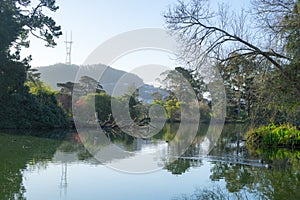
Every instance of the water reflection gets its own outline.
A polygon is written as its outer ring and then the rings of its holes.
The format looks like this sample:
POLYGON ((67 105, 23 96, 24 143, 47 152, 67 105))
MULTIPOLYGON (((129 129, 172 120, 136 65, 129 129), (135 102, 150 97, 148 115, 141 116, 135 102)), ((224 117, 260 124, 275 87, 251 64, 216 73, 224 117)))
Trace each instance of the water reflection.
MULTIPOLYGON (((246 127, 240 124, 238 125, 230 124, 225 126, 221 136, 217 144, 207 157, 197 157, 202 161, 206 161, 212 163, 210 178, 212 182, 225 181, 225 189, 219 188, 216 190, 205 187, 196 191, 192 194, 187 194, 177 198, 180 199, 252 199, 298 199, 300 195, 300 151, 285 149, 252 149, 246 146, 243 138, 246 127), (270 169, 265 168, 266 163, 273 168, 270 169)), ((187 166, 186 162, 188 157, 177 162, 183 161, 177 166, 187 166)), ((192 149, 197 147, 192 145, 190 148, 192 149)), ((191 160, 196 158, 195 153, 191 160)), ((197 153, 197 150, 192 151, 197 153)))
POLYGON ((216 162, 214 166, 210 169, 212 173, 210 177, 212 181, 216 181, 224 179, 226 183, 226 188, 228 192, 233 193, 242 193, 246 191, 249 197, 251 193, 262 199, 298 199, 295 197, 300 197, 300 193, 299 191, 300 185, 299 178, 300 178, 299 174, 292 170, 282 170, 259 168, 255 168, 251 166, 236 164, 221 163, 216 162))
MULTIPOLYGON (((160 169, 178 159, 181 155, 185 153, 197 134, 197 130, 192 128, 196 126, 183 126, 180 124, 167 124, 158 134, 150 138, 136 138, 126 134, 113 134, 105 132, 100 129, 81 129, 79 135, 83 144, 96 159, 107 166, 120 171, 135 173, 142 173, 154 171, 160 169)), ((197 135, 198 152, 201 153, 209 148, 212 143, 211 139, 209 139, 209 145, 204 147, 201 145, 207 141, 202 138, 206 133, 197 135)))
MULTIPOLYGON (((112 144, 121 150, 128 153, 129 157, 144 153, 149 153, 161 145, 167 146, 168 155, 175 153, 181 148, 181 143, 171 146, 167 141, 175 140, 185 142, 176 136, 178 129, 177 124, 167 124, 160 133, 149 139, 139 139, 126 135, 117 135, 109 137, 109 143, 99 142, 104 140, 91 130, 84 138, 75 133, 54 132, 55 138, 49 133, 42 132, 43 134, 35 132, 33 137, 29 132, 24 135, 16 133, 8 133, 1 130, 0 137, 0 199, 25 199, 29 195, 40 193, 31 185, 38 185, 45 180, 44 190, 40 191, 51 198, 56 199, 54 195, 59 191, 61 197, 65 197, 71 199, 80 188, 71 190, 77 184, 81 185, 82 190, 93 187, 109 185, 114 190, 122 190, 123 194, 119 198, 126 194, 133 193, 129 190, 123 191, 124 184, 129 181, 140 180, 135 184, 141 186, 139 194, 150 192, 142 185, 150 185, 154 188, 159 182, 162 186, 157 186, 157 191, 161 191, 160 198, 165 192, 169 198, 174 197, 181 199, 198 199, 206 194, 215 195, 215 200, 219 196, 227 196, 234 199, 244 198, 253 199, 297 199, 300 195, 300 151, 281 149, 249 149, 243 140, 243 134, 247 128, 243 125, 226 124, 223 132, 216 145, 208 156, 201 156, 201 144, 204 140, 208 125, 201 125, 199 130, 191 145, 180 158, 174 161, 164 160, 160 163, 163 170, 155 173, 136 176, 109 171, 102 164, 111 161, 109 157, 102 157, 102 163, 95 159, 82 143, 85 139, 95 152, 112 144), (86 186, 80 181, 86 177, 80 174, 89 169, 94 175, 101 174, 92 184, 86 186), (55 176, 54 187, 46 182, 55 176), (194 185, 200 188, 193 193, 190 191, 194 185), (264 168, 265 164, 271 164, 271 169, 264 168), (39 177, 43 171, 44 179, 32 177, 39 177), (183 185, 188 185, 189 189, 184 189, 183 185), (51 135, 52 139, 43 137, 51 135), (179 194, 187 192, 184 196, 179 194), (66 139, 58 139, 64 137, 66 139)), ((100 195, 99 191, 95 188, 90 193, 100 195)), ((112 195, 109 191, 101 190, 101 194, 112 195)))
POLYGON ((165 165, 165 169, 172 173, 172 174, 177 175, 181 175, 189 170, 190 168, 195 167, 199 167, 203 165, 203 163, 201 159, 185 159, 179 158, 179 159, 171 163, 169 163, 165 165))
POLYGON ((0 168, 0 199, 25 199, 24 196, 26 190, 22 182, 23 178, 23 170, 34 170, 37 168, 46 168, 48 163, 52 158, 56 150, 60 145, 62 141, 58 140, 49 139, 33 136, 29 136, 29 133, 26 133, 25 136, 21 136, 16 133, 13 134, 11 133, 8 134, 0 133, 0 161, 1 159, 0 168))

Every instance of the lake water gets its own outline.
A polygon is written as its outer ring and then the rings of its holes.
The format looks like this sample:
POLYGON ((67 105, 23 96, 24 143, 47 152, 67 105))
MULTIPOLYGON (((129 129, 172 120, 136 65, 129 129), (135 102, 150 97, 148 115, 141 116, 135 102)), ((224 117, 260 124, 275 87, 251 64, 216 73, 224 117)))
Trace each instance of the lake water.
MULTIPOLYGON (((79 199, 109 199, 202 199, 206 197, 212 199, 300 199, 300 152, 285 149, 269 150, 255 150, 247 148, 243 140, 243 135, 246 129, 244 125, 226 124, 217 143, 208 156, 199 155, 199 145, 207 129, 207 125, 202 125, 193 143, 180 158, 170 163, 166 162, 161 168, 150 173, 133 174, 115 170, 100 162, 92 156, 81 143, 82 139, 75 131, 66 133, 58 130, 49 132, 45 131, 33 132, 0 130, 0 199, 21 199, 36 200, 47 199, 51 200, 62 199, 74 200, 79 199), (266 169, 265 164, 270 164, 271 169, 266 169)), ((140 151, 154 144, 162 144, 173 138, 178 128, 176 124, 168 124, 161 133, 148 140, 135 141, 131 138, 117 137, 111 139, 117 144, 128 151, 140 151)))

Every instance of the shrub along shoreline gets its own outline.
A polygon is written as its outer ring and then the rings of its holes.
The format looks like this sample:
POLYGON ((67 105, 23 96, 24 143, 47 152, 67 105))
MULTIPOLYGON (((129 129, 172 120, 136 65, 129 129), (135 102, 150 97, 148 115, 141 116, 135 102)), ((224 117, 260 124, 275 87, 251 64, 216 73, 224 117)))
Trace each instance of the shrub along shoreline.
POLYGON ((250 146, 256 148, 280 147, 289 148, 300 148, 300 130, 288 123, 279 125, 272 124, 248 131, 246 134, 246 143, 250 146))

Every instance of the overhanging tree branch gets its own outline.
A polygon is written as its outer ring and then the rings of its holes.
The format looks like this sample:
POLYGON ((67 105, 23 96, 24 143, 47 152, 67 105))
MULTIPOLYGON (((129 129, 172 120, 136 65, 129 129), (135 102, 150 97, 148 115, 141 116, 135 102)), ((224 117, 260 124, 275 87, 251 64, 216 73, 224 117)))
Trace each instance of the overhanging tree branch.
MULTIPOLYGON (((300 93, 300 88, 296 81, 286 69, 286 65, 294 60, 290 55, 283 52, 281 53, 269 47, 263 48, 258 45, 243 38, 243 30, 241 30, 244 26, 242 21, 233 23, 232 27, 223 27, 221 28, 215 25, 216 24, 215 17, 212 21, 211 17, 219 15, 221 17, 225 15, 222 13, 213 14, 209 12, 208 6, 205 6, 205 0, 191 0, 190 4, 180 1, 178 6, 173 9, 169 9, 168 13, 164 15, 167 25, 170 30, 181 34, 182 38, 185 42, 184 46, 190 46, 191 49, 199 48, 209 56, 214 53, 219 52, 214 50, 223 47, 229 47, 231 43, 240 46, 237 51, 240 51, 240 55, 250 56, 251 55, 260 55, 270 62, 276 68, 277 68, 284 78, 290 82, 292 86, 296 88, 299 95, 300 93)), ((284 4, 279 1, 279 2, 276 6, 284 8, 287 13, 290 8, 289 4, 284 4)), ((276 9, 270 9, 270 12, 276 12, 276 9)), ((225 60, 232 59, 229 55, 225 60)), ((270 26, 275 24, 268 21, 270 26)), ((241 19, 245 19, 245 15, 239 18, 241 19)), ((264 1, 271 2, 271 0, 261 0, 264 1)), ((228 23, 221 22, 223 25, 228 23)), ((281 23, 276 25, 281 26, 281 23)))

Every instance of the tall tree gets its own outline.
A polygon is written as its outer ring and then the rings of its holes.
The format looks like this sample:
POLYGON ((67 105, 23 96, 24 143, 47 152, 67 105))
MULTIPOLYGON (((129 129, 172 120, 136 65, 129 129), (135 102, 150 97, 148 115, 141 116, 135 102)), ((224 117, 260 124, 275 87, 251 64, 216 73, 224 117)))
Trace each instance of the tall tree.
MULTIPOLYGON (((284 115, 291 111, 290 121, 293 117, 297 117, 293 122, 297 122, 299 118, 300 84, 299 80, 300 76, 299 52, 300 40, 300 27, 299 23, 300 19, 299 10, 300 4, 300 0, 252 0, 252 5, 249 10, 250 15, 243 11, 230 13, 229 7, 223 4, 219 5, 218 10, 212 10, 207 0, 192 0, 188 1, 180 1, 165 14, 166 23, 171 32, 178 34, 183 42, 184 51, 183 56, 188 64, 203 58, 199 53, 203 53, 211 59, 214 63, 213 67, 221 66, 226 68, 226 63, 230 63, 240 67, 239 60, 248 60, 247 62, 254 61, 258 65, 249 65, 243 68, 243 74, 248 70, 256 71, 256 75, 252 81, 256 87, 256 103, 263 103, 257 106, 265 107, 265 111, 259 109, 255 109, 260 112, 270 112, 269 117, 273 116, 284 115), (253 23, 257 22, 254 27, 253 23)), ((236 76, 236 82, 241 82, 236 76)))
POLYGON ((176 67, 175 70, 183 75, 184 78, 189 82, 195 93, 199 101, 200 101, 203 99, 203 95, 206 91, 207 93, 207 87, 205 83, 204 82, 204 78, 199 75, 201 74, 198 74, 192 70, 183 68, 181 67, 176 67))
POLYGON ((31 56, 21 59, 20 53, 22 47, 29 47, 29 43, 28 36, 31 34, 45 41, 47 46, 54 47, 56 44, 54 39, 62 34, 60 30, 60 26, 57 26, 54 20, 50 17, 44 14, 47 9, 54 12, 59 8, 55 4, 55 0, 40 0, 33 3, 29 0, 1 0, 0 3, 0 111, 0 127, 9 128, 22 128, 61 127, 65 125, 65 116, 62 110, 58 105, 55 97, 55 93, 47 91, 42 87, 36 89, 33 95, 29 91, 30 84, 25 85, 27 77, 35 81, 37 80, 38 74, 30 69, 29 61, 31 60, 31 56))
MULTIPOLYGON (((267 32, 261 32, 261 35, 251 35, 255 30, 247 30, 247 26, 251 27, 246 20, 249 17, 243 12, 230 15, 225 7, 221 5, 216 12, 212 11, 207 0, 192 0, 187 3, 184 1, 178 1, 178 4, 169 10, 165 15, 166 22, 170 30, 177 33, 179 32, 185 42, 185 52, 189 53, 194 52, 199 53, 199 47, 201 47, 201 51, 205 53, 209 56, 221 61, 225 61, 236 56, 242 56, 254 58, 266 59, 278 70, 281 75, 290 82, 291 87, 295 89, 299 96, 300 93, 300 86, 298 81, 289 72, 289 64, 293 61, 294 57, 290 55, 287 51, 282 51, 286 48, 278 49, 276 44, 269 45, 271 40, 266 40, 262 42, 261 36, 267 32)), ((287 18, 289 22, 299 19, 298 8, 299 0, 296 2, 293 0, 259 0, 254 4, 254 10, 257 10, 255 17, 259 16, 265 19, 267 25, 270 30, 275 29, 278 25, 277 21, 279 20, 281 28, 277 34, 276 30, 272 35, 268 34, 287 45, 287 40, 293 36, 298 37, 294 32, 300 30, 292 23, 284 23, 287 18), (275 17, 268 18, 271 14, 275 17), (260 8, 266 9, 261 12, 260 8)), ((261 31, 267 27, 260 27, 261 31)))
POLYGON ((254 90, 253 83, 254 77, 260 73, 259 65, 255 62, 249 59, 237 56, 225 62, 220 68, 220 72, 224 81, 227 97, 227 116, 232 117, 241 117, 242 114, 245 117, 250 117, 250 113, 251 109, 254 90))
POLYGON ((206 85, 204 82, 202 77, 198 76, 196 78, 194 71, 192 70, 186 69, 182 67, 176 67, 175 70, 170 70, 166 71, 161 74, 164 78, 162 82, 166 90, 168 90, 171 95, 170 98, 176 94, 179 98, 183 99, 183 96, 188 96, 187 94, 194 92, 200 102, 203 98, 203 94, 207 91, 206 85))
POLYGON ((50 17, 44 14, 43 11, 46 8, 54 12, 59 8, 55 4, 55 0, 41 0, 37 2, 37 5, 33 6, 30 0, 4 0, 0 2, 0 70, 0 95, 2 96, 17 92, 23 92, 24 87, 23 86, 26 79, 26 74, 30 67, 28 63, 31 59, 31 56, 26 57, 22 61, 20 55, 21 47, 29 47, 29 42, 27 38, 31 34, 45 41, 47 46, 54 47, 56 44, 53 38, 58 37, 62 34, 60 26, 57 26, 54 20, 50 17))

